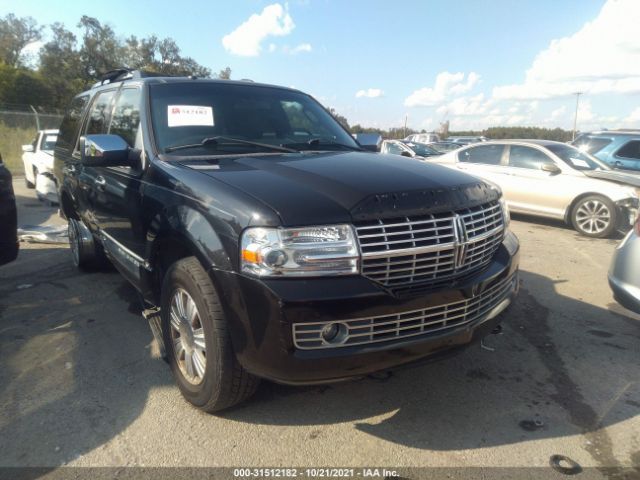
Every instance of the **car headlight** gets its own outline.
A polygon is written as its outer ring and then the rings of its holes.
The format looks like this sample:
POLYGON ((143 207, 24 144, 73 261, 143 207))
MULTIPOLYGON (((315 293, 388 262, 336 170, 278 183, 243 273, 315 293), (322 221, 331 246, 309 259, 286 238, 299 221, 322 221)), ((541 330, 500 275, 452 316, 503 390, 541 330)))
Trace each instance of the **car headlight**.
POLYGON ((509 227, 510 221, 510 213, 508 205, 506 202, 505 197, 501 196, 499 201, 501 206, 505 228, 509 227))
POLYGON ((352 225, 334 225, 294 228, 282 228, 250 227, 243 232, 241 240, 241 271, 259 276, 313 276, 357 274, 359 270, 359 254, 352 225))

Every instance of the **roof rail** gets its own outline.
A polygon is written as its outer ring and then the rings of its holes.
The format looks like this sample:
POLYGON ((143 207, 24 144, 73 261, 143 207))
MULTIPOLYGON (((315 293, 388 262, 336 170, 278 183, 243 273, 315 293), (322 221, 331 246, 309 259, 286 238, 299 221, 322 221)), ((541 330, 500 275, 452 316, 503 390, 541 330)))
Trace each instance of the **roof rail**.
POLYGON ((107 84, 128 79, 134 79, 164 76, 164 77, 173 76, 164 73, 141 70, 135 70, 125 67, 111 70, 101 75, 100 80, 91 87, 94 88, 107 84))

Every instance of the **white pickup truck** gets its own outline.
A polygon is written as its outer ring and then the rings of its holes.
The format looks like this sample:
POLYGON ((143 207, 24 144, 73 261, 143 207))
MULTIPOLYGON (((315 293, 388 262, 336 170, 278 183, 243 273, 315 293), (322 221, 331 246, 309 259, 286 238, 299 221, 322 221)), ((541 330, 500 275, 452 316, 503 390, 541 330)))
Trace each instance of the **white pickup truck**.
POLYGON ((53 151, 57 140, 58 130, 52 129, 47 130, 38 130, 32 143, 27 145, 22 145, 22 157, 25 173, 25 183, 28 188, 35 188, 39 198, 53 202, 57 202, 53 173, 53 151))

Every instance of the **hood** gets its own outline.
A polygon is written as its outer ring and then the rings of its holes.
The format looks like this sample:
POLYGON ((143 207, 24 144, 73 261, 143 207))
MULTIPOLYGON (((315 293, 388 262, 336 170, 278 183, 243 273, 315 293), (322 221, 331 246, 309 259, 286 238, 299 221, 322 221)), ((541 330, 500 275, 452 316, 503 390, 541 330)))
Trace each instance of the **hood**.
POLYGON ((636 188, 640 188, 640 175, 630 173, 626 173, 614 170, 610 171, 606 170, 594 170, 590 171, 582 171, 587 177, 611 181, 619 184, 628 185, 636 188))
POLYGON ((407 157, 361 152, 314 152, 310 153, 231 157, 203 160, 183 160, 181 164, 234 187, 258 199, 276 211, 285 225, 302 225, 347 222, 377 218, 391 218, 400 215, 414 215, 469 207, 497 199, 500 193, 477 178, 455 170, 407 157))

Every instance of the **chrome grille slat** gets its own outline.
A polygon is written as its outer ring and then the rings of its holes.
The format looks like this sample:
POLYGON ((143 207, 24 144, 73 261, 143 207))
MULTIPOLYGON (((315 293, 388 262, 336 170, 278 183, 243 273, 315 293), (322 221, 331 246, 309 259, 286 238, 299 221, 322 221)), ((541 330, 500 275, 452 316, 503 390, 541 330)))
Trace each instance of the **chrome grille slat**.
POLYGON ((373 222, 356 226, 363 258, 362 263, 362 274, 386 287, 404 287, 415 284, 439 283, 479 268, 488 263, 500 244, 504 233, 503 213, 499 202, 495 201, 485 205, 435 215, 431 214, 418 217, 403 217, 386 220, 378 219, 373 222))
POLYGON ((345 342, 341 344, 328 344, 323 342, 321 338, 322 329, 328 322, 316 322, 293 325, 293 337, 295 346, 300 349, 321 349, 353 346, 398 340, 418 336, 427 336, 435 333, 469 324, 480 319, 503 301, 516 288, 517 274, 492 286, 475 297, 446 304, 392 314, 343 320, 335 320, 347 326, 348 334, 345 342))

